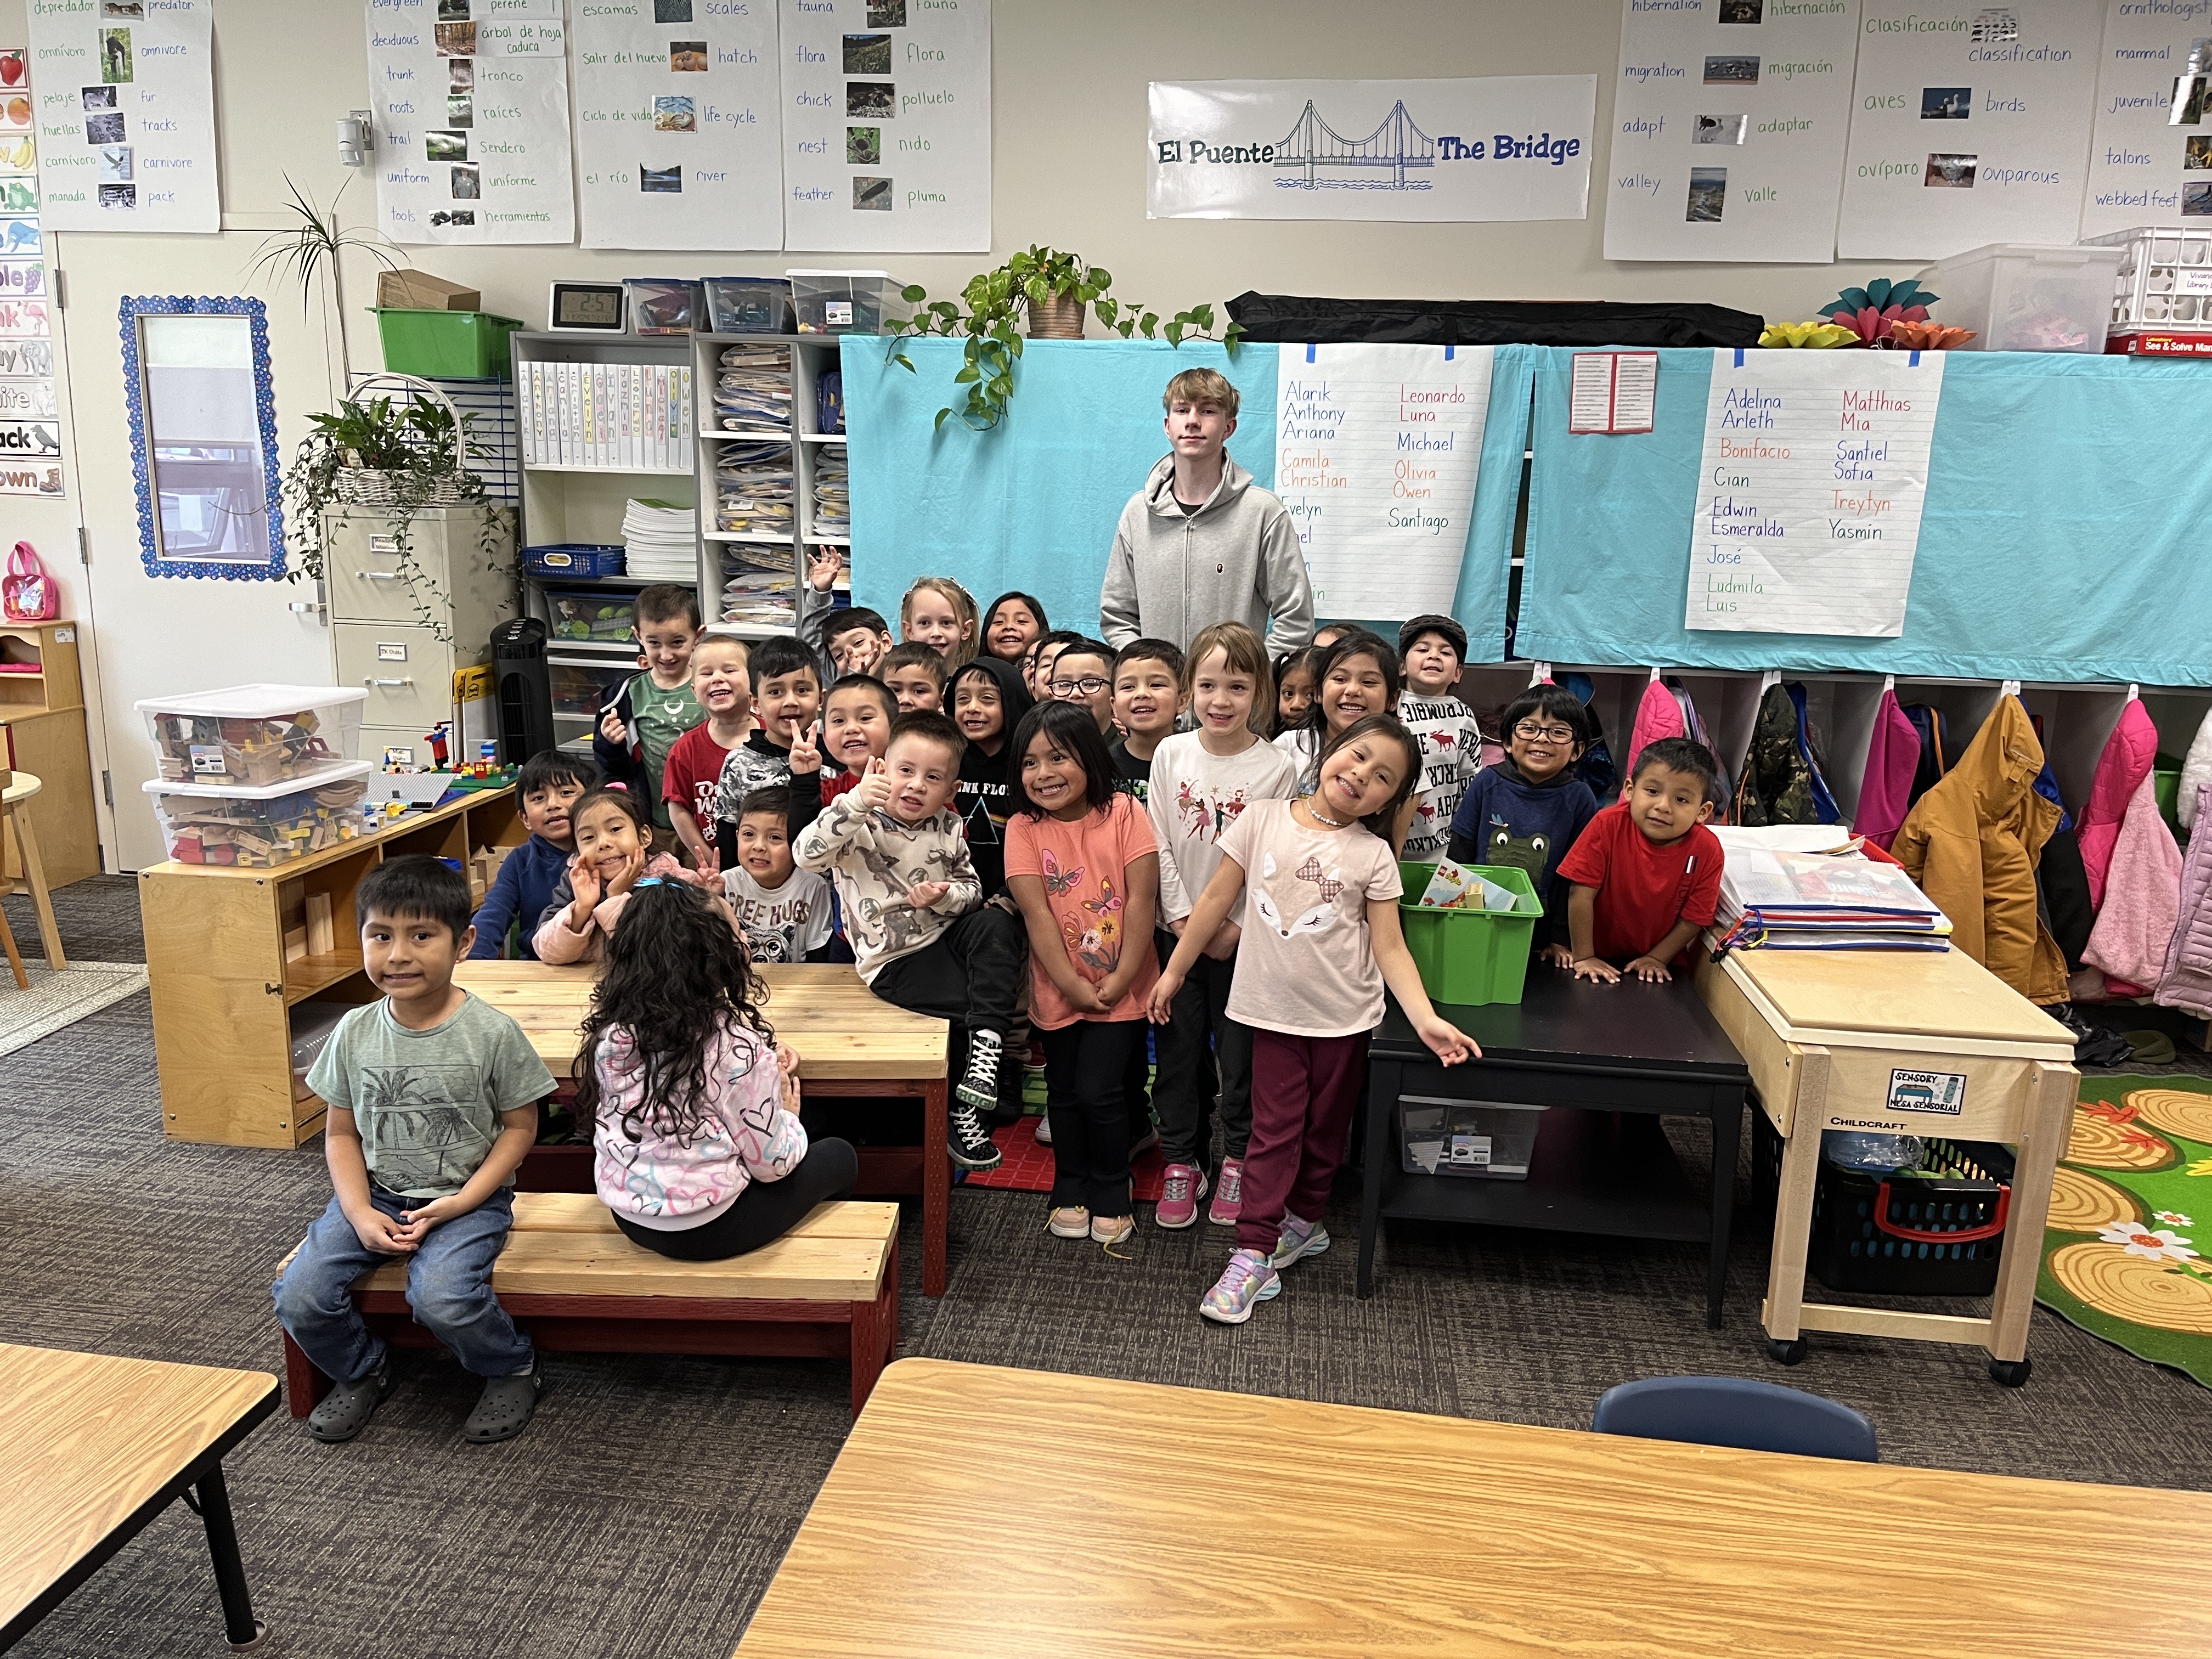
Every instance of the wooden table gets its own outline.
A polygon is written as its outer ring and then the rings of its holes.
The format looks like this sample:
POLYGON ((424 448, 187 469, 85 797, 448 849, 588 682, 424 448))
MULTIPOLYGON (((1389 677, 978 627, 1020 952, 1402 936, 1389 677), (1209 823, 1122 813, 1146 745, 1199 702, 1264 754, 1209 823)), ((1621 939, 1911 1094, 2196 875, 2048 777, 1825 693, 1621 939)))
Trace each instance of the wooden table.
POLYGON ((21 861, 22 875, 19 882, 0 873, 0 890, 25 891, 32 897, 39 931, 49 969, 58 973, 68 967, 52 908, 47 876, 28 805, 43 789, 42 779, 27 772, 15 771, 10 782, 0 792, 0 816, 21 861))
MULTIPOLYGON (((830 964, 763 965, 757 969, 770 994, 763 1012, 777 1035, 799 1054, 801 1092, 830 1097, 876 1096, 920 1098, 923 1106, 922 1143, 919 1147, 860 1147, 860 1176, 856 1195, 921 1193, 923 1200, 923 1291, 932 1297, 945 1294, 947 1280, 947 1221, 951 1193, 946 1022, 912 1014, 874 996, 851 966, 830 964)), ((532 961, 465 961, 456 972, 455 981, 516 1018, 548 1066, 563 1079, 573 1074, 580 1029, 599 970, 594 963, 554 967, 532 961)))
POLYGON ((1481 1045, 1483 1058, 1447 1069, 1416 1036, 1394 998, 1372 1042, 1357 1294, 1372 1295, 1375 1247, 1385 1219, 1441 1220, 1707 1243, 1707 1326, 1720 1326, 1738 1151, 1749 1076, 1741 1057, 1685 980, 1597 985, 1534 963, 1519 1004, 1438 1007, 1438 1013, 1481 1045), (1407 1171, 1401 1152, 1400 1100, 1504 1103, 1546 1107, 1525 1181, 1407 1171), (1692 1191, 1660 1126, 1660 1114, 1705 1117, 1711 1125, 1715 1177, 1704 1200, 1692 1191))
POLYGON ((1211 1659, 1224 1652, 1264 1659, 1855 1659, 1892 1653, 2046 1659, 2212 1653, 2212 1611, 2191 1574, 2147 1567, 2144 1540, 2192 1537, 2212 1524, 2212 1496, 1819 1460, 910 1358, 886 1369, 744 1636, 738 1659, 1211 1659), (1010 1543, 979 1565, 977 1539, 1010 1543))
POLYGON ((2009 1387, 2027 1380, 2027 1340, 2055 1164, 2064 1146, 2078 1083, 2072 1034, 1962 952, 1762 951, 1734 951, 1717 964, 1700 951, 1698 989, 1747 1060, 1762 1110, 1784 1143, 1767 1295, 1761 1315, 1772 1358, 1792 1365, 1804 1356, 1806 1329, 1968 1344, 1987 1347, 1991 1376, 2009 1387), (1823 1132, 1832 1127, 2002 1142, 2017 1148, 2008 1220, 1989 1318, 1803 1302, 1804 1284, 1823 1132))
POLYGON ((268 1374, 0 1345, 0 1650, 15 1644, 179 1495, 201 1515, 205 1526, 228 1639, 234 1647, 250 1646, 262 1632, 253 1616, 221 1467, 221 1459, 276 1407, 278 1385, 268 1374))

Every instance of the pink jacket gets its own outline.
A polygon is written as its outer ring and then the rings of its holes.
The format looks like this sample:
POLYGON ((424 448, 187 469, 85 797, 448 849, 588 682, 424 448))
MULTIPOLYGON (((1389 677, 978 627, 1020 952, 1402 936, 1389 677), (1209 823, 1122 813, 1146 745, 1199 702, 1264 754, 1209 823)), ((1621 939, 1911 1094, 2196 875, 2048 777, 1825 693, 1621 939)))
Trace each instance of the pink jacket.
MULTIPOLYGON (((569 878, 564 875, 540 921, 532 940, 539 961, 554 966, 599 959, 605 953, 606 939, 611 934, 629 899, 629 891, 602 898, 580 933, 570 930, 567 915, 575 899, 569 878)), ((696 885, 704 885, 672 855, 662 854, 650 859, 644 875, 677 879, 696 885)))
POLYGON ((2183 868, 2182 855, 2158 810, 2154 782, 2147 772, 2129 802, 2111 858, 2103 902, 2081 958, 2107 975, 2107 990, 2118 996, 2140 995, 2157 982, 2164 971, 2179 919, 2183 868))
POLYGON ((1633 720, 1629 748, 1621 760, 1622 785, 1620 799, 1626 800, 1637 757, 1649 743, 1664 738, 1686 737, 1687 728, 1674 691, 1657 678, 1648 683, 1633 720))
POLYGON ((1882 693, 1869 743, 1853 829, 1881 848, 1887 851, 1911 808, 1910 792, 1923 750, 1918 733, 1903 713, 1893 690, 1882 693))
POLYGON ((2201 827, 2192 837, 2183 866, 2177 923, 2157 987, 2157 1002, 2212 1018, 2212 783, 2200 787, 2195 798, 2193 817, 2201 827))
POLYGON ((2140 700, 2129 701, 2097 764, 2087 798, 2075 823, 2076 840, 2085 868, 2093 908, 2104 904, 2106 877, 2121 826, 2137 787, 2153 769, 2158 741, 2156 728, 2140 700))

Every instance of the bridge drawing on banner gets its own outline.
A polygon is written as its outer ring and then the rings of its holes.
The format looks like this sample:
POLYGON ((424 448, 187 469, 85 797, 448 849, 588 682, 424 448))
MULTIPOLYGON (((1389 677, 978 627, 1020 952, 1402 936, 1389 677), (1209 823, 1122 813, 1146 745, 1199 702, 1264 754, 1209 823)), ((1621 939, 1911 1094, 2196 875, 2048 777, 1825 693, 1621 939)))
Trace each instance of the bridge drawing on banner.
POLYGON ((1273 149, 1278 187, 1426 190, 1433 187, 1428 178, 1408 179, 1408 168, 1431 169, 1436 161, 1437 143, 1418 127, 1401 100, 1370 133, 1362 139, 1348 138, 1333 130, 1309 99, 1298 119, 1273 149), (1350 176, 1323 176, 1340 172, 1350 176))

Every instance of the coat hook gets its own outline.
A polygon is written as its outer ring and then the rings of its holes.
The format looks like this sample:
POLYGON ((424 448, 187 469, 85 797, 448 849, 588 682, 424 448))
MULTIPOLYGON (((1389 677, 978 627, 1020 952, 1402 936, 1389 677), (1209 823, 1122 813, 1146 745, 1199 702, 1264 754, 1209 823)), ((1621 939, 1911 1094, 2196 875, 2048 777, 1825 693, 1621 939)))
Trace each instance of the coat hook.
POLYGON ((2139 683, 2130 683, 2128 689, 2128 700, 2131 702, 2140 700, 2140 694, 2139 683))
POLYGON ((1660 683, 1662 677, 1662 670, 1657 666, 1652 666, 1650 671, 1650 684, 1656 684, 1660 683))
POLYGON ((1897 679, 1893 674, 1884 675, 1882 691, 1886 694, 1894 694, 1897 679))
POLYGON ((2000 694, 2001 697, 2019 697, 2022 691, 2022 682, 2017 679, 2006 679, 2002 684, 2000 694))
POLYGON ((1533 663, 1531 685, 1538 685, 1551 682, 1553 678, 1553 669, 1551 662, 1541 660, 1533 663))

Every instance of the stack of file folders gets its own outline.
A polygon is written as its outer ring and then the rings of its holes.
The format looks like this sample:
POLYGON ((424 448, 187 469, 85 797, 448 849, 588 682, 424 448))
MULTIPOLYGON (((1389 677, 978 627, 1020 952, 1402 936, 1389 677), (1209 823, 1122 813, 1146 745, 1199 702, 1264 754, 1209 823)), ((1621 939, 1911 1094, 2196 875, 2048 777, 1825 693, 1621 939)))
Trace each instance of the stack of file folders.
POLYGON ((714 396, 716 424, 724 430, 789 430, 792 423, 791 356, 788 346, 740 345, 729 347, 721 353, 714 396))
POLYGON ((715 472, 718 529, 724 533, 772 534, 789 538, 794 527, 794 477, 790 444, 781 440, 726 443, 721 446, 715 472))
POLYGON ((1948 950, 1952 922, 1899 866, 1866 857, 1859 842, 1838 826, 1789 826, 1759 830, 1717 828, 1726 854, 1716 925, 1722 936, 1719 949, 1891 950, 1948 950))
POLYGON ((818 536, 849 537, 851 528, 849 468, 844 452, 826 447, 817 458, 813 484, 813 507, 812 532, 818 536))
POLYGON ((653 499, 632 499, 627 502, 623 525, 627 573, 631 578, 692 584, 698 580, 698 515, 696 508, 653 499))

